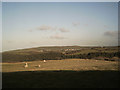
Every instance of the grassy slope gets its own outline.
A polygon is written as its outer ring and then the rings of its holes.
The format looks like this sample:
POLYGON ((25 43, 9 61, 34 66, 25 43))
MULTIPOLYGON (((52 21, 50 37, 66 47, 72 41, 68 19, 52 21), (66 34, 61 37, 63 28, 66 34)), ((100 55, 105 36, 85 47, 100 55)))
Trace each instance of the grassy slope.
POLYGON ((118 62, 107 61, 101 60, 93 60, 77 59, 65 59, 63 60, 50 60, 45 63, 42 61, 35 61, 27 62, 29 67, 28 68, 24 68, 25 62, 13 63, 3 63, 2 66, 2 72, 8 72, 23 71, 29 71, 44 70, 78 70, 76 71, 81 70, 118 70, 118 62), (41 67, 38 67, 38 65, 41 65, 41 67))
MULTIPOLYGON (((110 88, 114 87, 118 87, 118 83, 119 79, 118 78, 118 71, 100 71, 67 71, 63 70, 65 71, 35 71, 13 72, 3 72, 2 75, 2 82, 3 88, 92 88, 96 87, 99 88, 103 88, 107 87, 110 88)), ((27 54, 29 52, 33 52, 33 50, 27 49, 28 50, 23 50, 11 51, 5 53, 23 54, 27 54)), ((37 50, 39 49, 41 48, 37 48, 37 50)), ((58 48, 57 46, 56 49, 58 48)), ((67 48, 66 46, 65 48, 67 48)))
POLYGON ((19 72, 7 73, 3 73, 2 78, 3 78, 2 82, 3 88, 117 88, 118 86, 118 72, 116 71, 76 71, 46 71, 38 72, 40 71, 37 71, 33 72, 19 72))
POLYGON ((18 62, 26 60, 26 58, 29 58, 30 56, 34 56, 34 54, 39 54, 44 53, 39 51, 43 50, 49 50, 59 52, 64 52, 65 49, 80 49, 80 51, 73 54, 86 54, 92 52, 109 52, 107 53, 114 52, 118 52, 118 47, 107 47, 103 48, 97 47, 87 47, 73 46, 54 46, 52 47, 40 47, 36 48, 22 49, 18 50, 8 51, 2 53, 3 57, 3 62, 18 62), (14 60, 13 58, 14 56, 14 60))
POLYGON ((100 52, 98 51, 107 52, 117 52, 118 51, 118 47, 107 47, 103 48, 99 47, 87 47, 73 46, 53 46, 49 47, 42 47, 34 48, 22 49, 10 51, 3 52, 3 53, 7 53, 18 54, 28 54, 33 52, 34 53, 38 53, 38 51, 43 50, 47 50, 58 51, 62 49, 62 50, 69 49, 81 49, 81 53, 95 52, 100 52))

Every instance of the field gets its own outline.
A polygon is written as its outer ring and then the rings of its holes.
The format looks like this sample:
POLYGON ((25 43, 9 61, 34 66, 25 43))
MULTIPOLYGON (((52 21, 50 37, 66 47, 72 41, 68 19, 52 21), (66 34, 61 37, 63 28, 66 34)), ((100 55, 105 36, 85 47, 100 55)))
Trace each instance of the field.
POLYGON ((24 68, 24 66, 26 62, 10 63, 4 63, 2 64, 2 68, 3 72, 2 77, 3 88, 115 88, 119 86, 118 83, 118 62, 112 61, 97 60, 79 59, 68 59, 64 60, 50 60, 44 63, 43 61, 35 61, 27 62, 29 66, 27 67, 29 68, 24 68), (41 67, 37 67, 40 63, 41 67))
POLYGON ((73 70, 77 71, 86 70, 117 70, 118 68, 118 62, 116 61, 111 61, 97 60, 81 59, 66 59, 64 60, 49 60, 45 62, 41 61, 35 61, 27 62, 28 63, 28 67, 26 68, 24 67, 26 62, 11 63, 3 63, 2 66, 2 72, 8 72, 23 71, 39 71, 43 70, 41 71, 56 70, 73 70), (40 65, 40 67, 37 66, 40 65))
POLYGON ((120 60, 120 58, 118 58, 119 53, 118 50, 119 50, 117 46, 115 47, 89 47, 73 46, 55 46, 51 47, 39 47, 35 48, 21 49, 17 50, 9 51, 2 52, 2 62, 21 62, 30 61, 45 60, 43 59, 48 60, 52 60, 69 59, 77 58, 80 59, 96 59, 103 60, 116 61, 120 60))
POLYGON ((61 47, 41 47, 28 49, 24 49, 11 51, 2 52, 3 59, 2 63, 0 63, 1 66, 2 64, 2 84, 3 88, 116 88, 119 86, 118 83, 119 79, 117 78, 119 77, 118 72, 119 74, 118 67, 118 63, 120 59, 118 56, 118 47, 90 47, 70 46, 65 46, 61 47), (28 65, 28 67, 24 68, 26 62, 28 65), (46 62, 42 62, 45 58, 46 62), (40 65, 40 67, 37 66, 40 65))
POLYGON ((119 76, 117 71, 68 71, 64 70, 62 71, 31 71, 19 72, 3 73, 2 78, 2 86, 3 90, 5 88, 118 88, 119 86, 119 76))

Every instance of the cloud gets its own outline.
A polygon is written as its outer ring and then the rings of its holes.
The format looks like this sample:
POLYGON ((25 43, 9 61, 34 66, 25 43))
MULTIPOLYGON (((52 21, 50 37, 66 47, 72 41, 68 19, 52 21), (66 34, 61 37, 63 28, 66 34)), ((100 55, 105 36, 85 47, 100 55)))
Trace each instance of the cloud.
POLYGON ((28 30, 29 32, 33 32, 33 30, 28 30))
MULTIPOLYGON (((50 30, 51 31, 56 31, 65 32, 69 32, 69 30, 63 27, 59 27, 59 28, 54 26, 54 27, 46 25, 42 25, 42 26, 36 28, 37 30, 46 31, 50 30)), ((33 30, 29 30, 29 32, 33 32, 33 30)))
POLYGON ((88 24, 84 24, 86 26, 90 26, 88 24))
POLYGON ((13 41, 7 41, 7 43, 13 43, 13 41))
POLYGON ((72 25, 75 26, 79 26, 81 24, 78 22, 73 22, 72 25))
POLYGON ((64 28, 60 28, 58 29, 62 32, 69 32, 69 30, 64 28))
POLYGON ((51 30, 56 29, 50 26, 44 25, 43 25, 39 27, 38 26, 37 30, 51 30))
POLYGON ((110 29, 112 28, 108 25, 104 25, 102 26, 106 29, 110 29))
POLYGON ((118 31, 107 31, 103 33, 105 34, 103 35, 107 36, 114 37, 118 36, 118 31))
POLYGON ((104 24, 104 28, 109 28, 109 26, 105 25, 104 24))
POLYGON ((30 44, 37 44, 37 42, 30 42, 30 44))
POLYGON ((56 34, 52 36, 49 37, 52 39, 64 39, 66 38, 58 34, 56 34))

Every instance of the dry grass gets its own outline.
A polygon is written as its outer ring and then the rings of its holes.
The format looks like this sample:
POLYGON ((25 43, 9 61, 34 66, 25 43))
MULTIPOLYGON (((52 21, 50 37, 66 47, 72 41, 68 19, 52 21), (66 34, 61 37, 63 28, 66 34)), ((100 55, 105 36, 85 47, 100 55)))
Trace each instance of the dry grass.
POLYGON ((28 68, 24 68, 24 66, 26 62, 10 63, 2 63, 2 72, 9 72, 24 71, 43 71, 47 70, 45 71, 52 70, 72 70, 76 71, 89 70, 117 70, 118 68, 118 62, 107 61, 101 60, 96 60, 80 59, 67 59, 63 60, 50 60, 45 63, 42 61, 35 61, 27 62, 29 67, 28 68), (41 67, 38 67, 38 65, 41 65, 41 67))

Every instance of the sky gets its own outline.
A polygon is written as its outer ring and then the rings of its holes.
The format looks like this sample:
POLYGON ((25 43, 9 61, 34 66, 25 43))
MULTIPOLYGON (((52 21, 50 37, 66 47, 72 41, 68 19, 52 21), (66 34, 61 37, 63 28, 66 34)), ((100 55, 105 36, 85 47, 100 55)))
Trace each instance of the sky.
POLYGON ((0 0, 3 2, 119 2, 119 0, 0 0))
POLYGON ((118 3, 116 2, 2 2, 2 50, 5 51, 18 49, 35 47, 46 46, 70 46, 74 45, 85 46, 117 46, 118 44, 118 3))

